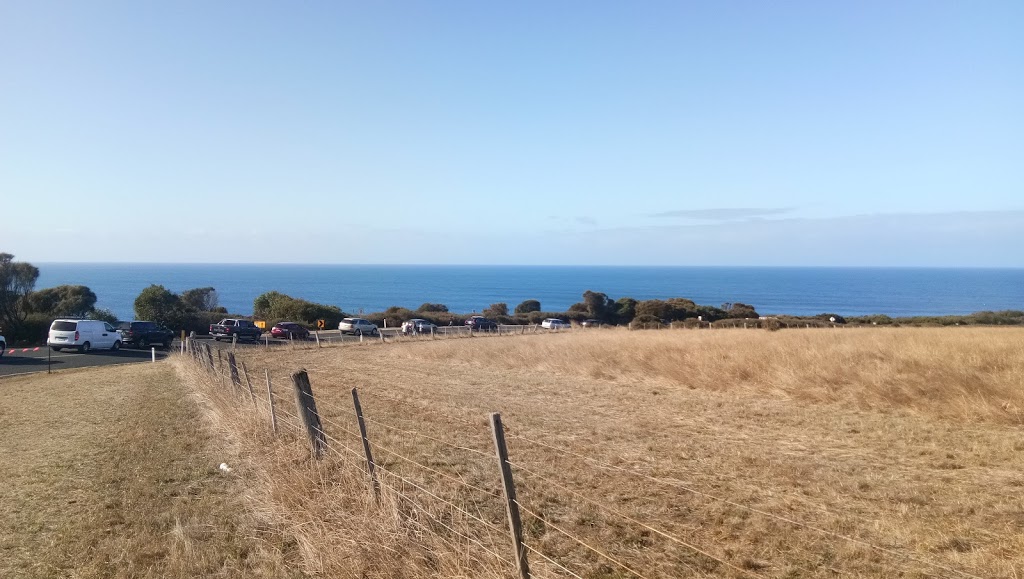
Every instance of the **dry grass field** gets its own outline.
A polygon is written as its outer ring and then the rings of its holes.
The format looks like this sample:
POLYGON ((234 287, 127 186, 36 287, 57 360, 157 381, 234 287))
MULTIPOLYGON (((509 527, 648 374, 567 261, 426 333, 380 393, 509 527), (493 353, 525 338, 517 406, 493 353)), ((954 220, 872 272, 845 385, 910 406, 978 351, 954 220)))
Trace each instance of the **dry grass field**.
POLYGON ((216 467, 221 461, 235 462, 224 441, 209 436, 199 409, 166 363, 77 370, 0 379, 0 578, 97 578, 290 577, 301 576, 287 555, 298 551, 276 540, 282 535, 267 527, 256 524, 240 495, 244 490, 236 477, 222 475, 216 467))
POLYGON ((379 343, 304 350, 239 350, 256 388, 255 406, 246 392, 233 390, 221 371, 211 376, 183 358, 176 362, 180 376, 193 387, 217 431, 234 445, 247 503, 259 519, 297 545, 299 570, 311 576, 367 578, 515 576, 487 414, 502 412, 534 576, 603 579, 634 577, 1024 577, 1024 330, 994 328, 750 330, 634 332, 603 330, 547 335, 379 343), (309 371, 330 449, 322 461, 314 461, 295 421, 295 402, 287 376, 302 366, 309 371), (382 482, 380 505, 375 502, 361 461, 362 451, 349 391, 358 386, 382 482), (270 433, 263 368, 268 369, 276 391, 280 433, 270 433))

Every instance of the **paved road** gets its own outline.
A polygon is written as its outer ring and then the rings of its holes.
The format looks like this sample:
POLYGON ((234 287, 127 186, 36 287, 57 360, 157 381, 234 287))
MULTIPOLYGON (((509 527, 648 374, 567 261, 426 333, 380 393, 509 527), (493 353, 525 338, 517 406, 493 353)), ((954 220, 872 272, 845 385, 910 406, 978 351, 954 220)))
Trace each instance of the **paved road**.
MULTIPOLYGON (((44 346, 39 348, 15 349, 8 348, 0 360, 0 377, 47 371, 48 363, 51 370, 56 371, 65 369, 118 364, 147 362, 151 362, 151 350, 122 349, 118 351, 94 351, 84 354, 68 351, 54 352, 44 346)), ((166 358, 167 352, 157 348, 157 361, 166 358)))

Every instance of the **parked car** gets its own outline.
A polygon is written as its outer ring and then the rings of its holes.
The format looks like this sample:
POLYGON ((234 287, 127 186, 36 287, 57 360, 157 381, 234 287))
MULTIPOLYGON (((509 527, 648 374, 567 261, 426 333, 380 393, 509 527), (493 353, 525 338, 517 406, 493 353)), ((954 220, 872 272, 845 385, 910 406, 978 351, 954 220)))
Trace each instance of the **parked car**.
POLYGON ((542 321, 541 327, 547 329, 567 329, 571 328, 570 323, 560 319, 554 318, 548 318, 542 321))
POLYGON ((121 336, 122 345, 142 348, 146 348, 153 344, 159 344, 169 349, 173 340, 174 335, 173 331, 152 321, 118 321, 115 325, 121 336))
POLYGON ((209 331, 216 341, 223 339, 231 339, 235 337, 239 340, 250 339, 254 341, 258 341, 262 335, 262 331, 252 320, 236 319, 223 319, 219 323, 210 325, 209 331))
POLYGON ((435 324, 423 319, 410 319, 402 324, 401 330, 403 334, 430 334, 436 331, 437 327, 435 324))
POLYGON ((465 325, 470 327, 471 331, 488 330, 495 330, 498 328, 498 324, 494 321, 481 316, 473 316, 466 320, 465 325))
POLYGON ((99 320, 56 319, 52 323, 48 333, 47 344, 55 351, 59 351, 64 348, 75 348, 81 353, 86 353, 93 349, 104 349, 117 350, 122 346, 121 335, 110 323, 99 320))
POLYGON ((6 340, 1 334, 0 336, 0 358, 2 358, 6 350, 6 340))
POLYGON ((294 322, 281 322, 274 325, 271 330, 271 336, 275 338, 292 339, 300 339, 304 340, 309 338, 310 333, 308 329, 294 322))
POLYGON ((598 327, 602 325, 601 321, 594 319, 587 319, 582 322, 580 326, 589 328, 592 327, 598 327))
POLYGON ((367 320, 360 318, 344 318, 339 324, 338 329, 342 334, 363 335, 378 335, 379 331, 377 326, 367 320))

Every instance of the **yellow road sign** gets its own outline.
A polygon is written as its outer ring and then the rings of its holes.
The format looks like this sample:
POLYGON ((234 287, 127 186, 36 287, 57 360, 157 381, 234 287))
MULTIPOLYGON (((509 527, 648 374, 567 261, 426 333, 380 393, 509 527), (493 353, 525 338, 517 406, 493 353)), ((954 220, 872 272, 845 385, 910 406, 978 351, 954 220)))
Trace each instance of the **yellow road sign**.
POLYGON ((321 330, 325 328, 326 324, 324 319, 318 319, 317 322, 317 328, 321 330))
POLYGON ((255 322, 254 320, 254 325, 261 329, 266 329, 266 322, 262 320, 256 320, 255 322))

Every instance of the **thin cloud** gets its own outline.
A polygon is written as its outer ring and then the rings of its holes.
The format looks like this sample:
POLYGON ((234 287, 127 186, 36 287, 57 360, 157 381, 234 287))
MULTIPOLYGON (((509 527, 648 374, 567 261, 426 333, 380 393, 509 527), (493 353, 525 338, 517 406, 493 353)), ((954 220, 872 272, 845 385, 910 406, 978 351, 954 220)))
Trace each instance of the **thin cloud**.
POLYGON ((720 208, 676 210, 651 214, 647 217, 658 218, 680 218, 693 220, 724 221, 774 216, 793 212, 795 208, 788 207, 784 208, 720 208))

